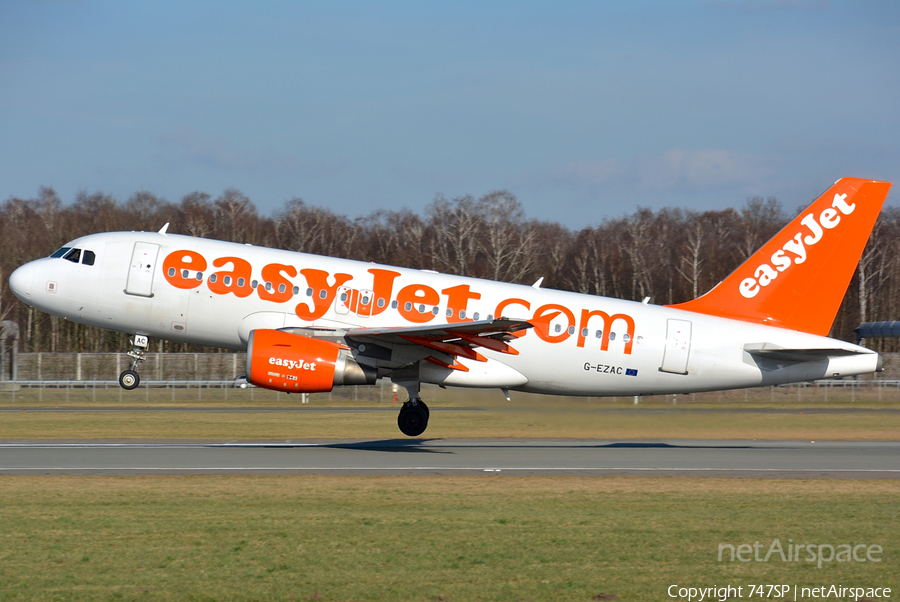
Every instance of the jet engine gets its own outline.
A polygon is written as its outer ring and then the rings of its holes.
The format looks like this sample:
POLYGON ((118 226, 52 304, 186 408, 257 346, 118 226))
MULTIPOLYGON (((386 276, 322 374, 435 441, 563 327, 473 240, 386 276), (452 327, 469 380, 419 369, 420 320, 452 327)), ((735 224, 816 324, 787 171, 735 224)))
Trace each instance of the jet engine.
POLYGON ((247 378, 250 383, 265 388, 279 391, 309 393, 331 391, 334 386, 347 385, 374 384, 378 374, 374 367, 358 364, 348 348, 334 342, 267 329, 257 329, 250 332, 247 350, 247 378))

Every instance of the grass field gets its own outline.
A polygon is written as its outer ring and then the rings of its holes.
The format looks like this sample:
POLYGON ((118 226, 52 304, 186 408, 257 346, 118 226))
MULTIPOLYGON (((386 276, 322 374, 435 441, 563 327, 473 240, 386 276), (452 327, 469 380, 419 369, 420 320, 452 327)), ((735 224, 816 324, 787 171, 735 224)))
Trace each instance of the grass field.
MULTIPOLYGON (((736 439, 857 440, 897 440, 900 436, 900 401, 852 401, 833 392, 829 400, 798 400, 798 393, 775 390, 779 395, 773 403, 770 390, 757 390, 752 398, 745 391, 716 394, 642 398, 636 406, 633 399, 568 398, 514 393, 513 402, 507 402, 499 392, 428 387, 423 395, 434 412, 425 436, 433 438, 480 437, 561 437, 627 439, 715 438, 736 439)), ((0 413, 0 439, 159 439, 276 440, 316 438, 397 438, 396 415, 401 405, 381 398, 357 399, 348 390, 330 400, 326 394, 313 396, 308 404, 301 404, 299 397, 258 390, 156 390, 157 398, 135 390, 118 401, 119 390, 101 391, 74 389, 51 399, 39 399, 32 389, 13 400, 8 392, 0 398, 0 409, 17 409, 0 413), (45 409, 92 409, 96 412, 49 412, 45 409), (300 410, 287 412, 255 411, 279 409, 300 410), (200 412, 167 411, 193 409, 205 410, 200 412)))
MULTIPOLYGON (((309 476, 55 477, 0 477, 0 600, 328 600, 467 601, 668 600, 667 587, 742 586, 753 584, 841 585, 900 589, 900 480, 784 480, 621 477, 349 477, 309 476), (782 562, 777 556, 766 562, 718 562, 719 544, 770 544, 776 537, 783 543, 881 545, 881 562, 782 562)), ((433 410, 427 437, 571 437, 625 439, 701 438, 887 440, 900 439, 900 401, 831 397, 828 402, 791 395, 744 399, 741 393, 672 398, 588 400, 516 395, 510 404, 499 395, 433 390, 427 399, 433 410)), ((397 438, 396 405, 388 401, 314 396, 304 411, 234 411, 301 407, 296 398, 235 391, 191 393, 164 391, 160 399, 72 390, 53 399, 0 396, 0 422, 0 439, 167 439, 276 440, 311 438, 397 438), (45 412, 41 408, 99 410, 90 412, 45 412), (198 408, 206 411, 141 411, 198 408)))
MULTIPOLYGON (((524 437, 638 439, 703 438, 813 440, 897 440, 900 436, 900 413, 816 413, 812 408, 794 409, 788 413, 711 413, 687 410, 679 413, 641 412, 611 412, 588 408, 538 411, 532 408, 456 411, 435 406, 424 438, 487 437, 524 437)), ((394 438, 402 436, 397 429, 396 412, 330 411, 267 412, 56 412, 18 411, 0 413, 0 439, 203 439, 226 440, 280 440, 318 438, 394 438)))
POLYGON ((843 481, 639 478, 393 477, 192 477, 130 478, 72 477, 0 477, 0 600, 383 600, 420 601, 543 600, 665 600, 668 585, 696 586, 770 584, 900 587, 900 505, 900 481, 843 481), (767 562, 718 562, 718 545, 762 542, 767 547, 774 538, 813 544, 876 544, 882 546, 881 562, 783 562, 776 556, 767 562))

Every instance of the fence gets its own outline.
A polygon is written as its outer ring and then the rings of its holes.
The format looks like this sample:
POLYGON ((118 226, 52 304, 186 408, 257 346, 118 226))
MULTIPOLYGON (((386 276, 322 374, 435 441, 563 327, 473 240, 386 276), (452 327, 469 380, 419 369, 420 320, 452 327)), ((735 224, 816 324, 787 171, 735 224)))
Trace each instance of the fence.
MULTIPOLYGON (((61 380, 84 381, 115 379, 124 370, 130 366, 131 359, 124 353, 66 353, 32 352, 18 354, 18 379, 26 381, 61 380)), ((147 353, 139 369, 142 378, 161 381, 165 380, 178 381, 187 380, 202 381, 230 380, 245 373, 246 353, 147 353)))

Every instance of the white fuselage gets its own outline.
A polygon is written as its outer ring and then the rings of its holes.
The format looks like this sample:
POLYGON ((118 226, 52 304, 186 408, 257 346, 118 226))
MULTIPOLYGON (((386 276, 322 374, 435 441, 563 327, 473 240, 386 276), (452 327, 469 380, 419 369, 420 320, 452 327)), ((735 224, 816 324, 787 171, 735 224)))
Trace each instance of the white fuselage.
POLYGON ((405 327, 504 317, 529 321, 536 326, 509 344, 519 353, 515 355, 480 349, 487 362, 459 358, 469 372, 433 367, 422 371, 422 381, 458 386, 499 387, 542 393, 600 396, 680 393, 766 385, 875 372, 879 355, 849 343, 805 333, 641 303, 374 264, 170 234, 133 232, 96 234, 79 238, 65 246, 92 251, 97 258, 93 266, 60 258, 37 259, 16 271, 9 281, 15 293, 28 304, 71 321, 107 329, 165 339, 233 349, 245 349, 250 330, 262 328, 313 328, 339 332, 362 328, 405 327), (758 358, 746 349, 765 345, 770 348, 843 350, 847 352, 802 362, 758 358), (228 257, 249 265, 241 288, 237 290, 238 265, 228 257), (186 252, 195 259, 185 263, 186 252), (226 281, 232 289, 221 292, 226 281))

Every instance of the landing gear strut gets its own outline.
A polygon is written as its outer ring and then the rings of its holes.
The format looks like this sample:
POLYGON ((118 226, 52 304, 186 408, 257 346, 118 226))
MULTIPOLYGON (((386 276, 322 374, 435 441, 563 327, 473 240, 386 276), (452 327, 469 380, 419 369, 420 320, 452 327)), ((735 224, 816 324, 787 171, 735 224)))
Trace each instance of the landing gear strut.
POLYGON ((409 400, 402 405, 398 418, 398 426, 403 434, 412 437, 420 436, 427 428, 430 412, 427 406, 421 399, 419 395, 418 365, 395 372, 392 379, 395 383, 406 388, 409 394, 409 400))
POLYGON ((122 372, 119 376, 119 383, 122 388, 127 390, 131 390, 139 386, 140 382, 140 377, 137 371, 138 367, 145 359, 145 353, 149 346, 149 338, 145 335, 135 335, 133 342, 133 349, 126 354, 133 359, 130 368, 122 372))

